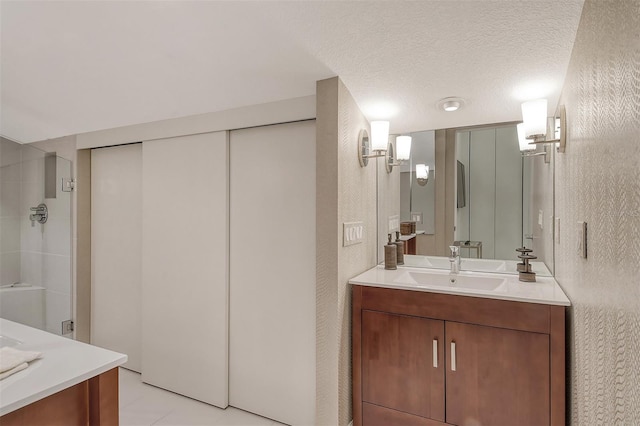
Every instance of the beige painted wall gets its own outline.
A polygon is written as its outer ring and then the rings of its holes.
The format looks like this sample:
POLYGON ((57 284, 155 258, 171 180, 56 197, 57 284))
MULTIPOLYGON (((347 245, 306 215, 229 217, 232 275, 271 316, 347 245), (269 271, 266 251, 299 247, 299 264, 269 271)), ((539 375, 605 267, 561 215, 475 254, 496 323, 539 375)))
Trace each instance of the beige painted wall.
POLYGON ((640 0, 611 1, 586 0, 560 102, 566 105, 568 124, 568 137, 566 153, 556 155, 555 181, 556 215, 560 217, 560 243, 555 244, 556 278, 574 304, 569 311, 569 372, 570 422, 575 425, 600 424, 638 424, 640 420, 640 274, 637 267, 640 262, 640 34, 640 0), (588 222, 588 259, 582 259, 576 253, 578 220, 588 222))
POLYGON ((317 175, 317 220, 316 355, 316 425, 347 425, 352 417, 351 408, 351 290, 347 280, 376 264, 376 237, 377 231, 376 216, 376 169, 371 162, 368 167, 360 168, 357 155, 357 143, 359 130, 370 126, 343 83, 337 77, 317 82, 317 161, 316 165, 317 175), (363 243, 342 248, 342 222, 363 221, 365 226, 365 235, 363 243))

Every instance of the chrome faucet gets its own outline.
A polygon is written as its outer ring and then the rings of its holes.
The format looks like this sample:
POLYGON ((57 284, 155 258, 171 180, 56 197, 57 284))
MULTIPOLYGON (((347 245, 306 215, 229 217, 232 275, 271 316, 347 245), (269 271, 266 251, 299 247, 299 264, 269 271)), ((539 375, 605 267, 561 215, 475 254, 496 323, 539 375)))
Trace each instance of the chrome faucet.
POLYGON ((459 246, 449 246, 450 250, 450 254, 449 258, 450 264, 450 273, 455 274, 456 274, 461 271, 460 270, 461 260, 459 250, 459 246))

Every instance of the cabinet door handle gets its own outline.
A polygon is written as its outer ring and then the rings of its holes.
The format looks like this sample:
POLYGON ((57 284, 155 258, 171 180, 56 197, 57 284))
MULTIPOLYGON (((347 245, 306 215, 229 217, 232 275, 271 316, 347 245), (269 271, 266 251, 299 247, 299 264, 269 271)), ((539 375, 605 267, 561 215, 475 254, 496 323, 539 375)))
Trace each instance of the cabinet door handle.
POLYGON ((456 371, 456 345, 455 341, 452 341, 451 344, 451 371, 456 371))
POLYGON ((432 354, 433 366, 434 368, 438 368, 438 339, 434 337, 432 344, 432 354))

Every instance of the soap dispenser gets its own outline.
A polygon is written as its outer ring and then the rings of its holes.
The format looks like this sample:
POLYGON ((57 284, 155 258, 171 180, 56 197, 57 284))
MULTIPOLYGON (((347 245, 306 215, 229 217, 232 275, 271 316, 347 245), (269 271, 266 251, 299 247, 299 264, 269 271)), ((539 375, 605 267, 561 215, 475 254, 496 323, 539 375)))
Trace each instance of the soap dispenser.
POLYGON ((385 265, 385 269, 392 270, 397 270, 397 247, 392 241, 392 235, 388 233, 388 244, 384 246, 385 265))
POLYGON ((394 243, 397 247, 396 251, 397 257, 397 265, 403 265, 404 263, 405 242, 400 240, 400 232, 396 230, 396 239, 394 243))

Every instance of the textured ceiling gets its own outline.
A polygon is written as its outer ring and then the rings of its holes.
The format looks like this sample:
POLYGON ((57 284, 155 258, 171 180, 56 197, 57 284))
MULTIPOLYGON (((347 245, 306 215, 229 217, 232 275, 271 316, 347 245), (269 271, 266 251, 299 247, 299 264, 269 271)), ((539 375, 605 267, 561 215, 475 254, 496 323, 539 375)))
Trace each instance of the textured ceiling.
POLYGON ((552 114, 565 76, 582 8, 583 0, 543 1, 369 1, 155 2, 5 1, 0 2, 1 93, 0 134, 23 142, 214 111, 314 94, 316 80, 339 75, 369 119, 390 119, 392 133, 520 120, 519 104, 524 100, 547 96, 552 114), (435 108, 438 99, 455 95, 467 100, 463 110, 447 114, 435 108))

